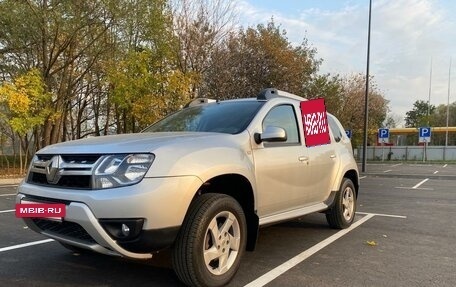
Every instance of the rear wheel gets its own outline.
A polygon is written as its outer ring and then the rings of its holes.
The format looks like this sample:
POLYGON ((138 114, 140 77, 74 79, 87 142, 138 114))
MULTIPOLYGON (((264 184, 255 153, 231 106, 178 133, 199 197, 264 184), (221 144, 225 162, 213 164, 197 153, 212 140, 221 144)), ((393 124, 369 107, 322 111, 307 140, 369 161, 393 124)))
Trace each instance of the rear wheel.
POLYGON ((173 265, 176 273, 180 280, 190 286, 222 286, 228 283, 234 276, 239 267, 240 261, 245 249, 246 241, 246 222, 243 210, 237 201, 233 198, 229 196, 221 194, 203 194, 196 199, 192 204, 186 218, 180 231, 173 250, 173 265))
POLYGON ((334 203, 332 207, 327 211, 326 216, 329 225, 333 228, 337 229, 341 229, 346 228, 350 226, 354 220, 356 209, 356 194, 354 185, 352 181, 348 178, 344 178, 340 188, 336 195, 334 203))

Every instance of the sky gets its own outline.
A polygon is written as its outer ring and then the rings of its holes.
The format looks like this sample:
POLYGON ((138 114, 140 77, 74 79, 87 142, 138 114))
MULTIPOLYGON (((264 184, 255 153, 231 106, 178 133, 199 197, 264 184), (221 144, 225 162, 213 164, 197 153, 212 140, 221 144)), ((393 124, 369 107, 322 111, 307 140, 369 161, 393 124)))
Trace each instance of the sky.
MULTIPOLYGON (((456 102, 456 0, 372 0, 372 13, 370 59, 370 74, 390 104, 390 115, 402 125, 405 113, 413 108, 413 103, 417 100, 428 101, 430 89, 430 103, 434 105, 447 104, 448 94, 448 86, 450 82, 450 103, 456 102), (452 59, 451 80, 449 80, 450 58, 452 59)), ((237 0, 240 23, 244 27, 267 23, 273 16, 274 22, 287 31, 288 40, 298 46, 305 37, 311 45, 317 49, 317 57, 324 59, 320 69, 320 73, 347 75, 355 73, 366 73, 368 18, 369 0, 237 0)))

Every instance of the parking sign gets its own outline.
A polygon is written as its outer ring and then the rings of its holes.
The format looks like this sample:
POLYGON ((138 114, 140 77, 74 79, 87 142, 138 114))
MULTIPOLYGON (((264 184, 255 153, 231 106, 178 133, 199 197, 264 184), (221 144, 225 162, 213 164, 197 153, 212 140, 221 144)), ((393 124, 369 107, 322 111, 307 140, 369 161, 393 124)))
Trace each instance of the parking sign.
POLYGON ((378 142, 381 143, 388 143, 389 141, 389 129, 387 128, 382 128, 378 130, 378 142))
POLYGON ((352 137, 352 130, 350 129, 346 130, 345 129, 345 134, 346 132, 347 137, 351 139, 352 137))
POLYGON ((429 127, 420 127, 419 130, 419 143, 429 143, 431 138, 431 128, 429 127))

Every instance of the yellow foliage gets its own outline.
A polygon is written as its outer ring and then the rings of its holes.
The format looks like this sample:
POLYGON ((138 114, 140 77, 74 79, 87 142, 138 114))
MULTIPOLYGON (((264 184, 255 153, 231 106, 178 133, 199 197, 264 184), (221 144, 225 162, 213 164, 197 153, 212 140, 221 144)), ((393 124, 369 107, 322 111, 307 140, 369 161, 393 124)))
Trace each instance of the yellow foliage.
POLYGON ((38 70, 33 69, 23 75, 19 76, 11 83, 5 82, 0 87, 0 103, 7 106, 9 122, 14 131, 22 135, 28 132, 34 127, 43 123, 46 117, 50 115, 51 109, 49 108, 51 99, 51 95, 45 92, 45 86, 38 70))

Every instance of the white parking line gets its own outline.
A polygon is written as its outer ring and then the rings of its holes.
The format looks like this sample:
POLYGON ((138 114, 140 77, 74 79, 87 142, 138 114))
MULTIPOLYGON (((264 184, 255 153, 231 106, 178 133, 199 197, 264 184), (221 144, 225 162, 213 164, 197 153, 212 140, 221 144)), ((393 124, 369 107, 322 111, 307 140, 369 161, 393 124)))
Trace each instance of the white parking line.
POLYGON ((0 211, 0 215, 2 213, 14 212, 16 210, 14 209, 10 210, 6 210, 0 211))
POLYGON ((0 197, 10 196, 17 195, 15 193, 13 194, 0 194, 0 197))
POLYGON ((406 219, 407 217, 408 216, 396 215, 387 214, 375 213, 370 213, 360 212, 356 212, 356 214, 365 215, 374 214, 372 215, 384 217, 401 218, 406 219))
POLYGON ((246 287, 260 287, 265 285, 269 283, 276 278, 295 266, 322 249, 348 233, 362 224, 376 215, 373 214, 369 214, 354 223, 348 228, 340 231, 320 242, 296 256, 287 261, 275 268, 253 281, 244 286, 246 287))
POLYGON ((404 163, 399 163, 397 164, 391 166, 394 167, 402 165, 404 163))
POLYGON ((3 252, 16 249, 22 248, 35 245, 42 244, 54 241, 53 239, 46 239, 44 240, 36 241, 22 244, 10 246, 8 247, 0 248, 0 252, 3 252))
POLYGON ((447 167, 447 165, 446 163, 443 167, 443 168, 447 167))
POLYGON ((382 171, 385 173, 391 172, 393 170, 384 170, 386 171, 382 171))
POLYGON ((414 186, 413 185, 412 189, 416 189, 424 183, 428 181, 430 179, 428 178, 427 178, 423 180, 414 186))
POLYGON ((367 177, 368 176, 363 176, 358 179, 363 179, 367 177))
POLYGON ((440 171, 436 171, 432 174, 436 174, 440 171))

